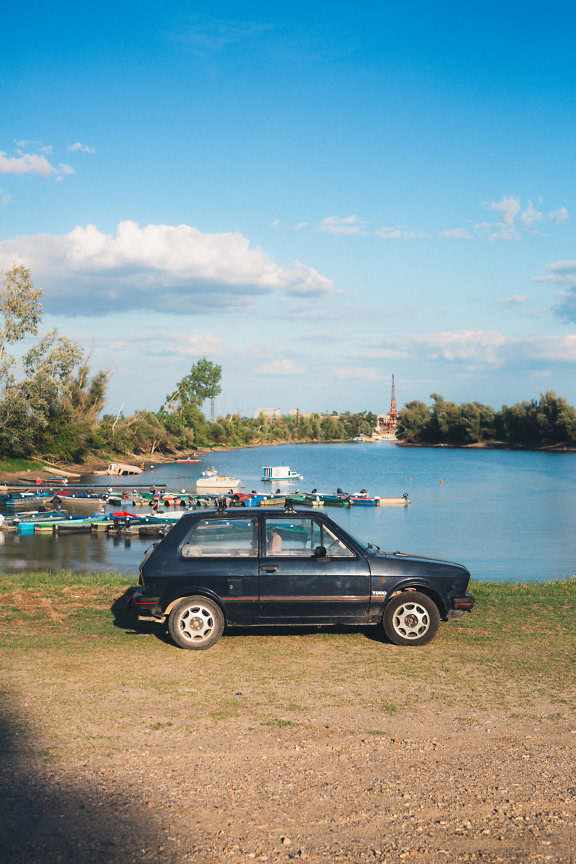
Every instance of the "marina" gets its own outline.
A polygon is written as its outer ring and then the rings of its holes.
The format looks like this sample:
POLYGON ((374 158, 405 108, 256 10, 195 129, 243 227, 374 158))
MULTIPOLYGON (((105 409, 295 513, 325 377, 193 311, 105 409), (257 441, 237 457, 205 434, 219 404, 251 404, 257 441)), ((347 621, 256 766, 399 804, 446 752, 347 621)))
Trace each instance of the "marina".
MULTIPOLYGON (((523 582, 565 578, 576 573, 576 545, 569 516, 576 508, 576 460, 573 454, 438 448, 404 448, 385 443, 358 443, 282 445, 274 449, 279 464, 296 465, 307 479, 306 490, 293 483, 287 491, 261 480, 262 466, 271 453, 270 448, 250 448, 214 454, 215 467, 220 475, 239 479, 239 485, 230 497, 230 506, 284 506, 287 496, 296 506, 338 508, 337 519, 347 531, 384 549, 432 554, 466 563, 476 579, 523 582), (352 505, 345 500, 347 494, 367 502, 352 505), (369 498, 380 498, 380 506, 369 503, 369 498)), ((202 465, 166 463, 145 471, 144 477, 118 477, 105 486, 95 475, 83 475, 79 483, 65 485, 68 492, 93 490, 104 495, 112 493, 121 504, 68 498, 60 509, 92 521, 88 525, 54 530, 58 515, 47 497, 41 505, 47 512, 41 521, 40 502, 29 501, 17 506, 1 506, 5 522, 29 510, 31 523, 46 522, 24 529, 22 534, 13 526, 0 530, 0 565, 6 570, 59 568, 124 571, 134 573, 154 535, 170 529, 170 519, 189 506, 212 507, 217 496, 230 489, 196 490, 196 481, 202 477, 202 465), (158 500, 158 512, 152 513, 153 499, 158 500)), ((29 483, 29 491, 36 492, 35 484, 29 483)))

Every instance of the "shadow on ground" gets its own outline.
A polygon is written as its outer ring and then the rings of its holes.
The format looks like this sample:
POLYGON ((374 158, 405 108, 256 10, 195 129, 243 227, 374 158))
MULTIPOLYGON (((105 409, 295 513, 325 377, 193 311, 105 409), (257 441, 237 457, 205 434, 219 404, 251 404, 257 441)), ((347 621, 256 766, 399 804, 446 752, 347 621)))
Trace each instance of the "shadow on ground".
POLYGON ((147 813, 145 821, 127 797, 106 787, 103 777, 90 775, 72 779, 50 762, 50 754, 35 749, 31 730, 4 693, 5 704, 0 712, 0 746, 2 754, 0 765, 0 860, 18 864, 65 862, 104 862, 108 864, 168 860, 158 853, 159 846, 165 846, 161 829, 147 813))

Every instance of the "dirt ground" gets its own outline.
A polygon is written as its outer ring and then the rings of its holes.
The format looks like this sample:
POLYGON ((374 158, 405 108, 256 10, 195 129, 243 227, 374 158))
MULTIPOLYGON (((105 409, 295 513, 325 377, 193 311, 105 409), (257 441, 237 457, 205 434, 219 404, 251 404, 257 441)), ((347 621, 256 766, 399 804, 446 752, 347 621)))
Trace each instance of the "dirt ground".
POLYGON ((224 861, 393 862, 409 860, 420 862, 571 862, 576 859, 576 701, 573 648, 545 625, 539 634, 522 634, 518 641, 494 640, 492 630, 476 620, 444 625, 436 641, 424 649, 403 649, 382 643, 369 628, 229 631, 209 652, 185 652, 174 647, 156 625, 135 625, 123 612, 109 613, 113 590, 66 587, 56 595, 21 590, 5 595, 2 631, 2 761, 0 765, 0 855, 13 862, 219 862, 224 861))

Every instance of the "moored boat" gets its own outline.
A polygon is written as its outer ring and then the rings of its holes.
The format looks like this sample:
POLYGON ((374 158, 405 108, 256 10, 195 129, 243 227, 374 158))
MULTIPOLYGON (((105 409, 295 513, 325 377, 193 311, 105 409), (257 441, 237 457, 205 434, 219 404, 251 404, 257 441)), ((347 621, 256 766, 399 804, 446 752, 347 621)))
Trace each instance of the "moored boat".
POLYGON ((232 478, 226 475, 215 475, 217 476, 205 477, 200 477, 196 482, 197 489, 215 489, 232 490, 237 488, 240 484, 240 480, 236 478, 232 478))
POLYGON ((291 470, 289 466, 273 466, 271 467, 263 467, 263 475, 260 479, 263 481, 277 481, 275 482, 284 481, 294 481, 303 479, 303 475, 291 470))

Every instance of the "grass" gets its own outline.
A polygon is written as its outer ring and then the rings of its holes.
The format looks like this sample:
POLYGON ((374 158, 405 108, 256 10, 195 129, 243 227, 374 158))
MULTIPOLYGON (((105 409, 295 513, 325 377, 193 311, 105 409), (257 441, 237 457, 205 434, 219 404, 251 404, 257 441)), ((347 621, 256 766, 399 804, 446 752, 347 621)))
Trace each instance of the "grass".
POLYGON ((560 716, 573 718, 576 708, 573 667, 576 650, 576 579, 529 585, 476 583, 470 587, 478 602, 473 614, 441 626, 439 636, 422 649, 399 648, 380 641, 376 628, 274 629, 231 631, 209 652, 181 651, 172 645, 161 625, 137 622, 124 612, 121 599, 135 578, 112 572, 86 573, 44 571, 0 574, 0 647, 3 655, 4 691, 22 698, 35 725, 49 738, 55 753, 85 746, 110 753, 126 734, 145 735, 151 731, 184 737, 216 727, 225 732, 247 727, 267 727, 286 736, 294 726, 316 737, 331 737, 335 721, 341 728, 360 729, 363 735, 380 736, 389 719, 400 725, 418 709, 449 713, 457 726, 477 724, 487 711, 529 717, 536 711, 547 723, 560 716), (97 736, 103 729, 107 732, 101 743, 97 736))
POLYGON ((43 466, 42 464, 38 462, 19 458, 21 459, 0 460, 0 474, 5 473, 15 473, 42 470, 43 466))

